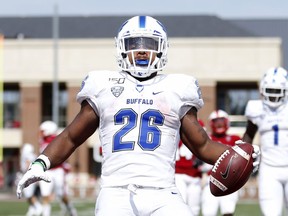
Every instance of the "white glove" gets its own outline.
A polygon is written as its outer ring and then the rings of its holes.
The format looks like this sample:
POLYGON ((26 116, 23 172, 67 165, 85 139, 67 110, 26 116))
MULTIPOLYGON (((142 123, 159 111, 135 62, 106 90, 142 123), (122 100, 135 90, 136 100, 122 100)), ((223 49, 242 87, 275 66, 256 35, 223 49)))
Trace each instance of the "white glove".
MULTIPOLYGON (((260 160, 260 153, 261 155, 260 149, 258 145, 254 145, 254 144, 252 145, 254 150, 252 154, 253 162, 253 173, 257 172, 259 168, 260 160)), ((237 140, 236 142, 235 140, 235 144, 239 145, 247 143, 241 140, 237 140)))
POLYGON ((43 180, 47 182, 51 182, 50 178, 49 177, 44 171, 44 169, 41 163, 32 163, 29 168, 28 170, 20 180, 17 186, 17 191, 16 189, 17 195, 17 196, 19 199, 21 198, 23 189, 27 187, 31 184, 41 180, 43 180))
POLYGON ((253 145, 254 152, 252 153, 253 163, 253 173, 257 172, 259 168, 260 160, 260 156, 261 154, 260 149, 258 145, 254 145, 253 143, 252 147, 253 145))

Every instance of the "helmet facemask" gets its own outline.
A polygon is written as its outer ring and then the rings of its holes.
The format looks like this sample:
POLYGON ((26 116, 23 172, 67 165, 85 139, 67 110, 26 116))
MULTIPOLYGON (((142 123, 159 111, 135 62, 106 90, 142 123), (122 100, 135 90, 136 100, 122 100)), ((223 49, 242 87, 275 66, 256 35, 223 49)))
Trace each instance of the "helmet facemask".
POLYGON ((265 103, 269 106, 273 108, 275 108, 281 105, 285 102, 287 101, 286 93, 286 89, 282 88, 277 88, 273 87, 269 88, 270 87, 266 87, 262 89, 261 94, 263 98, 264 102, 265 103))
POLYGON ((159 52, 160 48, 160 42, 161 44, 160 38, 137 37, 130 37, 124 39, 125 48, 124 52, 127 56, 124 61, 125 62, 127 66, 125 70, 130 72, 131 73, 135 72, 141 77, 145 76, 146 73, 149 74, 156 72, 159 68, 159 60, 158 56, 162 57, 161 56, 161 52, 159 52), (149 55, 149 58, 142 58, 137 59, 136 53, 138 52, 145 52, 148 57, 149 55))

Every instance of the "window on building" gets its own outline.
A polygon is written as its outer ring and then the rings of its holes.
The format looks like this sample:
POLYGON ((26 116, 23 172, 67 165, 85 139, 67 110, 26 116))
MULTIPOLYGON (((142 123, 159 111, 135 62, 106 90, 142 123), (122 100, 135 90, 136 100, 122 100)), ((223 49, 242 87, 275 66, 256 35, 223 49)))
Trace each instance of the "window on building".
MULTIPOLYGON (((240 116, 240 117, 244 115, 245 110, 248 100, 253 99, 259 99, 260 97, 257 82, 234 83, 229 82, 231 83, 217 83, 217 108, 220 109, 225 110, 232 118, 235 117, 240 116)), ((234 121, 236 122, 231 122, 232 124, 231 126, 237 126, 233 123, 237 124, 245 124, 245 122, 241 122, 234 121)), ((238 118, 233 118, 236 119, 238 118)))
POLYGON ((20 152, 19 148, 4 148, 3 155, 4 153, 3 163, 3 167, 4 175, 5 179, 4 186, 6 189, 14 189, 15 185, 16 175, 17 170, 19 170, 19 156, 20 152))
POLYGON ((20 95, 19 84, 17 83, 4 83, 3 102, 3 112, 4 116, 3 121, 3 127, 6 128, 19 128, 21 124, 20 119, 21 119, 20 112, 20 95))
MULTIPOLYGON (((51 83, 43 83, 42 86, 42 121, 48 120, 52 120, 53 104, 53 93, 52 88, 53 90, 53 84, 51 83)), ((66 125, 67 108, 68 102, 68 96, 65 83, 59 83, 59 98, 58 102, 59 108, 58 113, 59 111, 59 124, 58 122, 59 127, 65 127, 66 125)))

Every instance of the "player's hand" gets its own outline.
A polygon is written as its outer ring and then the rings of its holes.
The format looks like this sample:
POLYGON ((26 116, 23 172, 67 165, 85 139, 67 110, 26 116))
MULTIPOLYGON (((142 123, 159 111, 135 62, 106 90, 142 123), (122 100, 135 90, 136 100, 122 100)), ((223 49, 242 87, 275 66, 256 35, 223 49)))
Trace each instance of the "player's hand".
MULTIPOLYGON (((253 173, 257 172, 259 168, 260 158, 260 153, 261 155, 260 149, 258 145, 254 145, 254 144, 252 145, 254 150, 252 154, 253 162, 253 173)), ((237 140, 235 143, 235 144, 240 145, 245 143, 245 142, 241 140, 237 140)))
POLYGON ((253 159, 253 173, 257 172, 259 168, 260 160, 260 156, 261 154, 260 149, 258 145, 254 145, 253 143, 252 147, 253 146, 254 151, 252 155, 253 159))
POLYGON ((19 199, 21 198, 23 189, 27 187, 31 184, 41 180, 43 180, 47 182, 51 182, 51 181, 48 175, 44 171, 44 170, 43 166, 39 163, 32 163, 27 171, 20 180, 17 186, 17 191, 16 189, 17 196, 19 199))
POLYGON ((234 142, 236 143, 234 144, 239 145, 247 143, 242 140, 238 140, 234 142))

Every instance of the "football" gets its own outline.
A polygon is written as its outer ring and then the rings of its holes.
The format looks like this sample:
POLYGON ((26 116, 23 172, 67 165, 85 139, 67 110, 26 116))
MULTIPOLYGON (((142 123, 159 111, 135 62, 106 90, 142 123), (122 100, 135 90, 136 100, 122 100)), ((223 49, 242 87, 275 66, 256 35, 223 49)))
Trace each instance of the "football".
POLYGON ((232 146, 222 153, 214 165, 210 177, 210 189, 211 193, 215 196, 222 196, 230 194, 240 189, 249 179, 250 175, 253 171, 253 160, 252 156, 253 150, 253 145, 247 143, 232 146))

